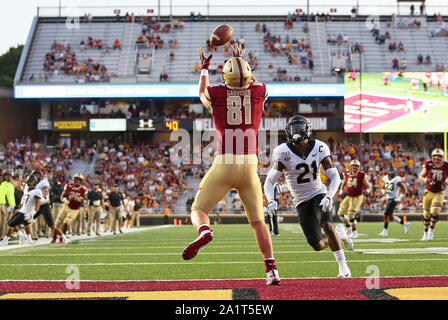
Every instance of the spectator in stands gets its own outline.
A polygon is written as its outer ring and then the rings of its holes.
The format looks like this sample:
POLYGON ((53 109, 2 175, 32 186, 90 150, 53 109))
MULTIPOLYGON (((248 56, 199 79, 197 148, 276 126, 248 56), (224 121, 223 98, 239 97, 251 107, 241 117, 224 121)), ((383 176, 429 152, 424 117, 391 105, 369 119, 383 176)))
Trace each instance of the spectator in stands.
POLYGON ((355 7, 354 6, 351 10, 351 21, 355 21, 356 20, 357 12, 357 8, 355 7))
POLYGON ((390 42, 389 45, 389 51, 392 52, 396 50, 397 48, 397 46, 395 42, 390 42))
POLYGON ((160 73, 160 81, 168 81, 168 75, 166 71, 164 71, 160 73))
POLYGON ((308 23, 305 23, 302 28, 302 29, 304 33, 308 33, 309 32, 309 28, 308 23))
POLYGON ((80 43, 80 50, 83 51, 85 50, 85 44, 84 40, 81 40, 80 43))
POLYGON ((428 65, 432 63, 431 58, 429 54, 429 52, 426 56, 425 60, 425 64, 428 65))
POLYGON ((261 30, 261 26, 259 22, 257 22, 255 29, 256 32, 261 32, 262 28, 261 30))
POLYGON ((411 4, 410 9, 410 16, 413 17, 414 15, 415 8, 413 4, 411 4))
POLYGON ((194 66, 194 71, 192 72, 196 73, 199 73, 200 67, 198 63, 196 62, 194 66))
POLYGON ((170 62, 173 62, 174 60, 174 53, 175 52, 171 51, 169 56, 170 58, 170 62))
POLYGON ((405 58, 403 57, 401 61, 401 68, 402 70, 406 70, 407 66, 407 62, 405 58))
POLYGON ((398 47, 397 52, 401 52, 402 51, 406 52, 404 48, 404 46, 402 42, 400 41, 398 45, 398 47))
POLYGON ((398 70, 399 68, 399 62, 397 58, 394 58, 392 62, 393 63, 392 67, 394 70, 398 70))
POLYGON ((308 55, 308 64, 309 70, 313 71, 314 65, 313 56, 312 58, 311 50, 308 55))
POLYGON ((122 47, 121 43, 119 39, 116 39, 113 44, 113 48, 114 50, 116 49, 120 49, 121 51, 122 47))
POLYGON ((216 63, 213 63, 210 68, 210 74, 212 75, 216 75, 218 70, 218 67, 216 63))
POLYGON ((424 58, 422 54, 420 53, 419 52, 417 59, 418 59, 417 63, 418 65, 423 64, 423 60, 424 58))
POLYGON ((425 5, 423 1, 422 4, 420 6, 420 16, 423 16, 424 15, 425 5))

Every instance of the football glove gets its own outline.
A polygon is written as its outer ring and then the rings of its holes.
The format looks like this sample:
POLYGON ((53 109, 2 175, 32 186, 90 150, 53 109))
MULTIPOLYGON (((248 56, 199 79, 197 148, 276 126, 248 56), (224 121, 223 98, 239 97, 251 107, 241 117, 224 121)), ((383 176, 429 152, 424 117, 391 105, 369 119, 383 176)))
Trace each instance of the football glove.
POLYGON ((8 206, 6 210, 8 212, 6 213, 11 213, 14 209, 14 207, 12 206, 8 206))
POLYGON ((275 200, 270 200, 267 207, 268 211, 268 215, 271 217, 275 215, 275 213, 278 209, 278 202, 275 200))
POLYGON ((331 212, 333 205, 333 201, 331 197, 329 196, 325 196, 322 200, 319 205, 323 207, 322 208, 323 212, 331 212))
POLYGON ((209 66, 212 56, 213 55, 210 55, 206 58, 204 55, 202 48, 201 46, 199 49, 199 55, 201 62, 201 69, 209 70, 209 66))

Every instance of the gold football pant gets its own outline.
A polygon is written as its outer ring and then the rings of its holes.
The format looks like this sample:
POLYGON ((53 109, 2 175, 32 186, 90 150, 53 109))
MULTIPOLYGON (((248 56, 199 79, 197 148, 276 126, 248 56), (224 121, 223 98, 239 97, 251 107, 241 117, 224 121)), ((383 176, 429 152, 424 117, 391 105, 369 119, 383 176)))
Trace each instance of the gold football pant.
POLYGON ((212 166, 203 178, 201 182, 193 204, 191 209, 194 210, 198 209, 203 211, 208 214, 225 195, 231 189, 237 190, 249 221, 250 222, 255 222, 260 220, 264 220, 261 183, 257 171, 258 160, 256 155, 240 155, 226 154, 216 156, 212 166))
POLYGON ((362 204, 363 200, 363 195, 358 195, 360 196, 346 196, 340 204, 339 210, 338 211, 338 215, 343 216, 347 214, 348 212, 349 219, 354 219, 356 214, 359 210, 362 204))
POLYGON ((56 225, 59 229, 62 225, 63 224, 67 224, 65 225, 70 226, 74 220, 78 217, 80 210, 81 209, 72 209, 70 208, 66 205, 64 205, 60 211, 57 217, 56 221, 56 225))
POLYGON ((430 191, 425 189, 423 197, 423 199, 424 219, 430 219, 432 215, 433 216, 438 216, 440 213, 443 205, 444 191, 443 191, 436 193, 430 191))

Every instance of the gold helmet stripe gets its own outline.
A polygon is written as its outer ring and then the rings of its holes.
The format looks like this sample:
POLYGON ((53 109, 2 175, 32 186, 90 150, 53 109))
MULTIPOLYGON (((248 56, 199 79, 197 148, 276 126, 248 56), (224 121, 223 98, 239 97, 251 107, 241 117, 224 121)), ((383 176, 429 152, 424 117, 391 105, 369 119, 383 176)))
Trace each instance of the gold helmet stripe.
POLYGON ((240 77, 240 87, 243 87, 243 72, 240 60, 238 59, 240 58, 236 58, 237 63, 238 65, 240 77))

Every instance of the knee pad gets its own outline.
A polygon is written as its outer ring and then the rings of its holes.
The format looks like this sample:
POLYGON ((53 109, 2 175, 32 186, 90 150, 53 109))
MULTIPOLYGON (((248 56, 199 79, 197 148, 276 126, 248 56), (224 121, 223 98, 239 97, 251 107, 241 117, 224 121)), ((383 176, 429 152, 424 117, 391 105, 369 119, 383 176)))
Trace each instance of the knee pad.
POLYGON ((64 219, 63 224, 67 224, 65 225, 70 226, 72 223, 73 219, 68 217, 64 219))
POLYGON ((350 221, 355 219, 356 213, 354 212, 349 212, 348 215, 350 219, 350 221))
POLYGON ((427 226, 430 224, 430 220, 432 219, 426 218, 424 220, 424 225, 427 226))
POLYGON ((442 205, 438 205, 431 207, 430 212, 430 217, 433 218, 431 217, 436 216, 438 217, 441 211, 442 205))
POLYGON ((429 210, 424 210, 423 216, 424 214, 424 220, 427 219, 429 220, 431 215, 429 210))
POLYGON ((439 218, 439 215, 431 215, 430 221, 435 223, 438 222, 439 218))

